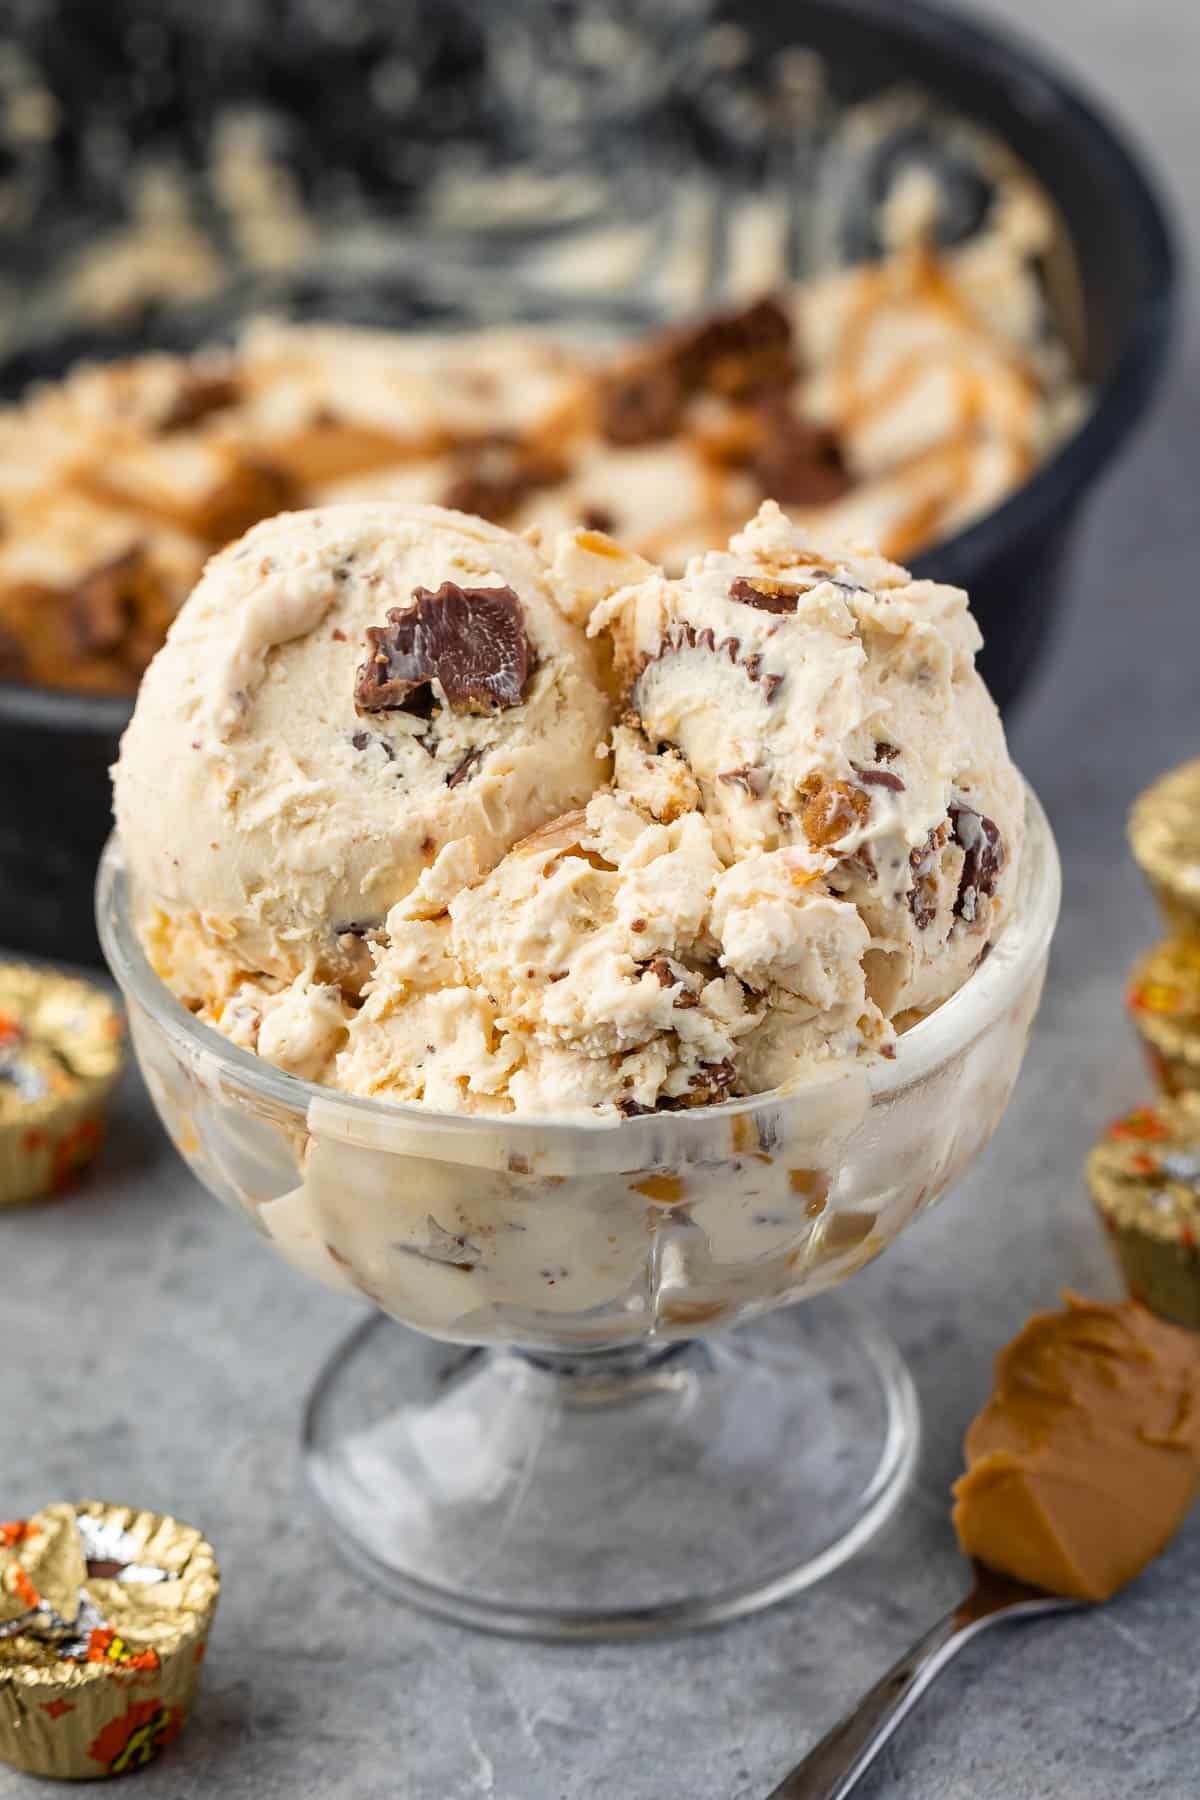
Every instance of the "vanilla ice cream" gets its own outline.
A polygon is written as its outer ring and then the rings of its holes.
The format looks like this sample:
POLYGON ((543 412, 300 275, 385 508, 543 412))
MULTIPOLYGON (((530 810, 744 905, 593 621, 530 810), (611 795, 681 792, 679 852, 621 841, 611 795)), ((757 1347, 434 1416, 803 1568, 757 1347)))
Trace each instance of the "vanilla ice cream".
MULTIPOLYGON (((481 521, 434 508, 363 504, 281 516, 258 526, 211 561, 147 674, 115 771, 115 816, 147 915, 147 942, 160 973, 194 1005, 223 1001, 244 976, 332 981, 352 993, 369 969, 368 940, 449 843, 468 847, 477 876, 486 873, 519 837, 587 800, 606 771, 598 753, 611 719, 586 641, 555 601, 551 568, 532 543, 481 521)), ((619 557, 603 562, 618 580, 624 566, 619 557)))
POLYGON ((892 1052, 896 1033, 961 986, 1002 924, 1021 855, 1023 797, 997 714, 973 665, 979 638, 963 592, 920 580, 866 548, 817 544, 770 502, 724 551, 697 556, 675 580, 595 531, 564 533, 553 547, 442 509, 375 502, 288 515, 260 526, 212 561, 149 672, 115 773, 118 826, 140 895, 143 941, 158 973, 208 1024, 292 1073, 364 1096, 479 1114, 637 1113, 702 1105, 795 1082, 835 1061, 892 1052))

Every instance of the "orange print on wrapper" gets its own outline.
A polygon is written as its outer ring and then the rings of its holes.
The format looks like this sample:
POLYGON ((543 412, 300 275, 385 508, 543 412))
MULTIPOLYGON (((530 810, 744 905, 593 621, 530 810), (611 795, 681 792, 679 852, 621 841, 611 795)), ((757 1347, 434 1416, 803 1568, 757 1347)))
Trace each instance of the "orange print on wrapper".
POLYGON ((134 1702, 121 1716, 109 1722, 89 1746, 89 1756, 101 1765, 104 1774, 115 1775, 131 1772, 152 1762, 177 1735, 182 1727, 184 1716, 181 1707, 167 1705, 157 1698, 134 1702))

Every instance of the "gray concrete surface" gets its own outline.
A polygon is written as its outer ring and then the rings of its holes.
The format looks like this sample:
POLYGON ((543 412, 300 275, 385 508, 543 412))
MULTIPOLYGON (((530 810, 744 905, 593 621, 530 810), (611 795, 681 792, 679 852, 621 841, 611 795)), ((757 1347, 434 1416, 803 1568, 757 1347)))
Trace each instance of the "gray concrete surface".
MULTIPOLYGON (((296 1433, 302 1391, 357 1309, 302 1283, 201 1192, 164 1143, 135 1076, 128 1079, 101 1174, 67 1204, 0 1222, 0 1516, 81 1491, 131 1498, 194 1518, 218 1544, 227 1584, 198 1711, 183 1741, 135 1787, 142 1800, 479 1800, 755 1800, 955 1595, 962 1577, 945 1514, 962 1428, 985 1393, 993 1349, 1065 1284, 1108 1292, 1114 1278, 1082 1190, 1080 1162, 1095 1128, 1147 1087, 1120 1005, 1125 966, 1156 931, 1152 909, 1123 850, 1122 817, 1138 785, 1161 767, 1199 749, 1196 465, 1200 458, 1200 342, 1189 327, 1158 419, 1097 496, 1073 571, 1067 625, 1013 732, 1017 754, 1042 793, 1064 848, 1067 899, 1045 1002, 1020 1090, 992 1147, 956 1193, 861 1280, 859 1291, 911 1358, 927 1431, 917 1486, 895 1522, 867 1553, 811 1593, 762 1617, 686 1641, 584 1650, 518 1646, 431 1622, 396 1607, 339 1564, 297 1476, 296 1433)), ((1195 1653, 1200 1570, 1200 1518, 1151 1572, 1109 1608, 984 1639, 949 1675, 862 1788, 863 1800, 1184 1800, 1200 1791, 1200 1670, 1195 1653)), ((1054 44, 1115 103, 1170 172, 1189 225, 1197 225, 1199 11, 1179 0, 1011 0, 1000 10, 1054 44)), ((0 1769, 0 1800, 28 1800, 57 1791, 0 1769)))

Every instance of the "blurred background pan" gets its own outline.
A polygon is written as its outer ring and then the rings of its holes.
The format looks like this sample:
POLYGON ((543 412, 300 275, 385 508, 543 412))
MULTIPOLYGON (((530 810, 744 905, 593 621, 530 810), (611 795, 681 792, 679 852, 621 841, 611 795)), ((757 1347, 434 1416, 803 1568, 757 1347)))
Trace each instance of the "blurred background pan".
MULTIPOLYGON (((366 0, 212 0, 207 6, 16 0, 0 28, 0 334, 0 393, 9 398, 80 359, 152 347, 186 348, 228 335, 242 317, 263 309, 406 328, 523 317, 633 331, 722 299, 746 196, 773 195, 785 211, 791 273, 875 253, 877 209, 898 169, 917 161, 938 176, 942 242, 968 237, 987 204, 986 176, 938 132, 937 108, 992 130, 1039 180, 1060 214, 1062 240, 1043 270, 1052 306, 1094 400, 1082 428, 995 511, 914 559, 917 572, 968 587, 987 642, 981 666, 1000 704, 1010 706, 1037 663, 1053 620, 1062 567, 1083 501, 1142 415, 1163 369, 1176 279, 1171 234, 1152 181, 1110 121, 1029 47, 930 5, 879 0, 740 0, 734 23, 710 0, 513 0, 505 7, 366 0), (832 124, 844 107, 902 84, 933 99, 932 123, 904 124, 859 159, 831 161, 832 124), (618 277, 588 279, 605 232, 630 219, 645 222, 645 253, 627 256, 618 277), (665 248, 690 233, 686 283, 665 282, 665 248), (123 259, 93 255, 106 240, 125 246, 123 259)), ((109 818, 108 772, 130 701, 0 682, 0 945, 92 960, 91 882, 109 818)))

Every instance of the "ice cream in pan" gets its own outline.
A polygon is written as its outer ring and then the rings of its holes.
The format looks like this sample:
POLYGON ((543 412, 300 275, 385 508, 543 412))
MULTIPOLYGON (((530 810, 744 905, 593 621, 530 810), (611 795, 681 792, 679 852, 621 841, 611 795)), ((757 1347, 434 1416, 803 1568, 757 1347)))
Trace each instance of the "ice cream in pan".
POLYGON ((996 712, 972 664, 979 639, 962 592, 919 580, 866 548, 817 541, 769 502, 725 550, 695 557, 675 580, 595 531, 522 536, 442 508, 362 503, 277 517, 214 557, 146 676, 115 774, 117 820, 153 965, 180 997, 225 1035, 294 1073, 355 1094, 463 1113, 613 1115, 705 1104, 795 1081, 829 1060, 891 1054, 896 1034, 963 984, 1002 925, 1021 856, 1023 798, 996 712))

